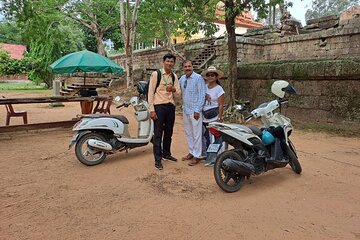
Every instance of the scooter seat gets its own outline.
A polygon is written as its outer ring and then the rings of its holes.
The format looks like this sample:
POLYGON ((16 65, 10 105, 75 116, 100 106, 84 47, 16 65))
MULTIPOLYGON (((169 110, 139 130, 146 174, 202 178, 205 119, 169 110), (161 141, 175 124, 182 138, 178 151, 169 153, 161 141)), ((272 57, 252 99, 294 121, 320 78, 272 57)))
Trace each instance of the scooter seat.
POLYGON ((114 118, 119 120, 123 123, 125 124, 129 124, 129 122, 127 118, 125 116, 121 115, 117 115, 101 114, 80 114, 82 115, 78 115, 78 117, 85 118, 103 118, 105 117, 110 118, 114 118))
POLYGON ((256 135, 260 137, 262 136, 262 131, 258 128, 255 126, 248 126, 248 128, 250 128, 252 132, 256 135))

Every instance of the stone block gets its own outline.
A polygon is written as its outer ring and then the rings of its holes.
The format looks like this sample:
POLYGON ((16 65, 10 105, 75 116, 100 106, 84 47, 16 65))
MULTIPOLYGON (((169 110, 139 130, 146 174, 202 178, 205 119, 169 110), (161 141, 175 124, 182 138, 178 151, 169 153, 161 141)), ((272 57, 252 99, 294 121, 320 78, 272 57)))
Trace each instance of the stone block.
POLYGON ((353 18, 348 20, 349 22, 349 24, 353 24, 355 26, 359 26, 360 24, 360 17, 356 17, 358 18, 353 18))
POLYGON ((327 16, 319 18, 307 20, 306 22, 306 26, 307 25, 319 23, 326 22, 334 20, 339 20, 339 16, 335 15, 330 15, 332 16, 327 16))
POLYGON ((325 62, 324 71, 324 75, 326 79, 337 78, 341 75, 342 69, 342 63, 337 61, 327 61, 329 62, 325 62))
MULTIPOLYGON (((330 21, 317 23, 319 24, 319 28, 323 29, 327 29, 336 27, 339 25, 339 21, 337 20, 332 20, 330 21)), ((327 34, 331 34, 333 33, 329 33, 327 34)), ((334 29, 330 29, 332 30, 334 29)))
POLYGON ((332 106, 331 103, 332 105, 331 100, 330 102, 328 96, 320 96, 319 99, 319 109, 321 110, 330 111, 332 107, 332 106))
POLYGON ((341 76, 346 79, 360 79, 360 61, 348 60, 344 60, 342 66, 341 72, 341 76))
POLYGON ((330 112, 318 109, 307 109, 299 107, 289 107, 287 110, 287 116, 293 120, 293 121, 306 122, 328 122, 332 117, 330 112))
POLYGON ((349 24, 349 20, 347 19, 345 20, 340 20, 339 22, 339 26, 349 25, 347 24, 349 24))
POLYGON ((114 78, 110 83, 109 86, 110 89, 116 89, 120 87, 126 86, 126 73, 125 73, 118 78, 114 78))
POLYGON ((299 97, 306 96, 321 96, 322 94, 322 90, 323 86, 321 83, 324 81, 305 80, 301 80, 297 81, 293 81, 295 82, 293 84, 297 92, 297 96, 301 96, 299 97))
POLYGON ((293 75, 293 72, 294 64, 277 64, 273 66, 273 78, 282 79, 291 79, 293 75))
POLYGON ((319 96, 310 96, 300 95, 302 96, 292 97, 291 99, 292 105, 294 105, 302 108, 309 109, 318 109, 319 107, 319 96))
POLYGON ((353 121, 358 121, 360 118, 360 95, 348 95, 346 96, 335 96, 335 97, 330 100, 332 100, 331 111, 334 115, 341 119, 343 119, 353 121))
POLYGON ((296 63, 295 65, 294 63, 293 78, 294 79, 308 79, 311 77, 323 78, 323 68, 322 64, 316 63, 296 63))
POLYGON ((133 76, 134 82, 137 82, 145 79, 146 78, 145 73, 146 72, 142 69, 137 69, 133 70, 133 76))

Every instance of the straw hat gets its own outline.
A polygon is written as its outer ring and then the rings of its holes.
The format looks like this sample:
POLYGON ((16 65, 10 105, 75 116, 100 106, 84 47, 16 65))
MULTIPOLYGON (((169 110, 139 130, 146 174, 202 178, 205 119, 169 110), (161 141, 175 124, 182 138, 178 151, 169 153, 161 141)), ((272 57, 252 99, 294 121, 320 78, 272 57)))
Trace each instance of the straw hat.
POLYGON ((218 74, 218 78, 222 78, 224 77, 224 73, 222 71, 218 70, 217 70, 215 66, 211 66, 209 67, 208 68, 208 69, 203 71, 201 74, 204 78, 206 78, 206 74, 211 73, 216 73, 218 74))

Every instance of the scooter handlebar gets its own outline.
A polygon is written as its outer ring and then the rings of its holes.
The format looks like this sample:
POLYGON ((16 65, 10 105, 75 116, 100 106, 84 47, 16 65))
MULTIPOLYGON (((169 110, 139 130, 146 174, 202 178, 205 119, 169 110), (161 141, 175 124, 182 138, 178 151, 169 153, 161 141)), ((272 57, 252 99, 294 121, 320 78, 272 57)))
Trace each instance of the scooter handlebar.
POLYGON ((279 99, 278 101, 280 105, 283 104, 284 104, 288 103, 288 99, 279 99))
POLYGON ((127 107, 131 104, 127 102, 125 102, 120 105, 116 107, 118 109, 122 107, 127 107))
POLYGON ((248 115, 250 116, 245 117, 245 122, 246 122, 250 121, 253 117, 253 115, 248 115))

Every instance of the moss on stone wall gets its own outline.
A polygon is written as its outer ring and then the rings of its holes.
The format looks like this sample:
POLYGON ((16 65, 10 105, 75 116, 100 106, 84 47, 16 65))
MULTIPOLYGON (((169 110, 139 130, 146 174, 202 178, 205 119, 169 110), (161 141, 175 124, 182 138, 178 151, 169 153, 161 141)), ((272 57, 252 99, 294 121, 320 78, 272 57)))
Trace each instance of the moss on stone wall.
POLYGON ((342 59, 320 59, 285 61, 276 61, 263 63, 249 64, 243 64, 238 67, 239 79, 294 79, 298 80, 321 79, 360 79, 360 58, 344 58, 342 59))

